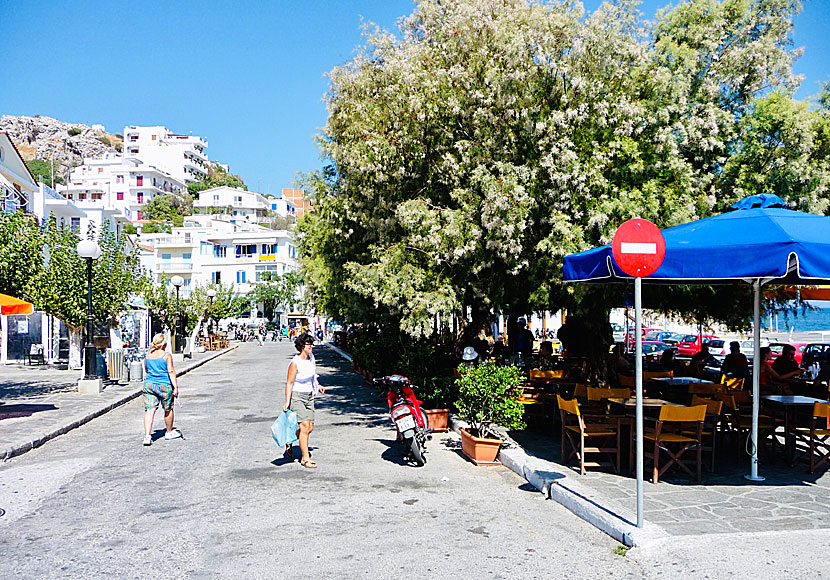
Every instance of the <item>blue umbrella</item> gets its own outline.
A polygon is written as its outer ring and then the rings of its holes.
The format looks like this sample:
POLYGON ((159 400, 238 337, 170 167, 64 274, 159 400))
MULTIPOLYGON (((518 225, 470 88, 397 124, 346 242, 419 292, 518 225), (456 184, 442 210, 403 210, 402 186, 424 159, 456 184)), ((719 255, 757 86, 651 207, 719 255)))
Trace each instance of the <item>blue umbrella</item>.
MULTIPOLYGON (((714 284, 743 282, 752 284, 754 289, 754 318, 755 352, 753 364, 753 408, 751 480, 762 480, 758 475, 757 443, 760 355, 760 288, 766 284, 817 285, 830 283, 830 217, 784 209, 785 201, 769 193, 744 198, 732 206, 733 211, 662 230, 666 246, 665 260, 655 273, 643 279, 645 284, 714 284)), ((564 257, 563 277, 567 281, 594 283, 624 282, 634 278, 622 272, 613 257, 611 246, 607 245, 564 257)))

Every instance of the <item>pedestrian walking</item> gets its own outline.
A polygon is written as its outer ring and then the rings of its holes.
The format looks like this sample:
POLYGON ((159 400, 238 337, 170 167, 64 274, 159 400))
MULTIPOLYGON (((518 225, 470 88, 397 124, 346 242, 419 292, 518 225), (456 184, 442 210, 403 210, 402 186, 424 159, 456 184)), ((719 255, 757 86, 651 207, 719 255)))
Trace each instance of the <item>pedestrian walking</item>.
POLYGON ((165 439, 170 440, 183 437, 181 432, 173 427, 174 418, 173 403, 178 394, 178 384, 171 353, 165 353, 167 342, 164 334, 160 333, 153 337, 150 353, 144 358, 145 377, 144 393, 145 405, 143 445, 148 446, 152 444, 151 430, 156 410, 160 404, 164 412, 164 419, 166 427, 165 439))
POLYGON ((260 323, 258 330, 258 342, 259 346, 263 346, 267 333, 267 329, 264 323, 260 323))
MULTIPOLYGON (((285 393, 284 411, 291 410, 297 414, 298 426, 298 436, 301 453, 300 464, 306 468, 316 468, 317 464, 311 460, 309 450, 308 441, 314 426, 315 413, 314 402, 316 395, 325 391, 318 381, 315 360, 312 352, 314 343, 313 337, 304 332, 295 339, 295 347, 299 353, 293 357, 288 369, 285 393)), ((287 444, 285 454, 290 457, 293 455, 293 447, 287 444)))

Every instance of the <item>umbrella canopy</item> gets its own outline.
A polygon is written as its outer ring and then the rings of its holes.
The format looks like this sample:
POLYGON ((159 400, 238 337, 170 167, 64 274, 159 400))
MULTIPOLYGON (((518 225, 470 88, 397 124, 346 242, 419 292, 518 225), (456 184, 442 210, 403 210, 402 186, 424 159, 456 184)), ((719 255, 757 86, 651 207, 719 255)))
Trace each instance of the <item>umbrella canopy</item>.
MULTIPOLYGON (((783 209, 785 202, 776 196, 765 194, 743 199, 731 207, 734 211, 662 230, 665 243, 665 259, 657 272, 641 280, 647 283, 680 284, 714 284, 741 281, 752 284, 754 292, 754 326, 753 393, 751 471, 750 480, 759 481, 757 448, 760 386, 760 304, 761 286, 772 282, 809 285, 830 284, 830 217, 783 209)), ((620 269, 613 257, 612 249, 609 245, 567 256, 564 260, 563 278, 567 281, 607 283, 633 279, 620 269)), ((640 485, 642 470, 642 455, 638 447, 638 525, 641 525, 642 503, 640 485)), ((637 433, 642 433, 642 418, 638 407, 637 433)), ((635 298, 639 288, 639 280, 635 285, 635 298)), ((638 393, 642 381, 638 376, 638 393)))
POLYGON ((33 304, 4 294, 0 294, 0 315, 27 315, 33 313, 33 304))
MULTIPOLYGON (((750 208, 726 213, 662 230, 666 247, 665 261, 655 273, 644 279, 645 283, 673 283, 712 284, 761 279, 763 284, 773 282, 814 285, 830 283, 830 217, 816 215, 779 208, 750 208)), ((615 263, 610 244, 564 257, 564 279, 571 281, 611 282, 615 279, 632 279, 615 263)))

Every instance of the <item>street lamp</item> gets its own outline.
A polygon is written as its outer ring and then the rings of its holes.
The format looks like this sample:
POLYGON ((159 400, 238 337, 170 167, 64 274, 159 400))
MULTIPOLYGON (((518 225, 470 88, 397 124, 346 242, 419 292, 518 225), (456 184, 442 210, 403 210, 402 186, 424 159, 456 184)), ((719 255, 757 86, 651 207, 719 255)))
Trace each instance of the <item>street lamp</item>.
POLYGON ((87 280, 88 284, 87 303, 87 318, 86 331, 84 339, 84 381, 98 381, 96 366, 97 362, 96 350, 93 341, 94 323, 92 309, 92 262, 100 256, 101 250, 97 243, 93 240, 82 240, 77 245, 76 250, 80 257, 85 259, 87 264, 87 280))
POLYGON ((182 350, 179 338, 181 317, 179 309, 179 296, 180 288, 184 282, 183 277, 176 275, 171 278, 171 283, 176 289, 176 322, 173 331, 173 335, 174 353, 178 354, 182 352, 182 350))
POLYGON ((209 313, 208 332, 208 336, 212 335, 212 329, 213 315, 212 308, 213 300, 217 293, 215 289, 209 288, 206 293, 209 299, 209 313))

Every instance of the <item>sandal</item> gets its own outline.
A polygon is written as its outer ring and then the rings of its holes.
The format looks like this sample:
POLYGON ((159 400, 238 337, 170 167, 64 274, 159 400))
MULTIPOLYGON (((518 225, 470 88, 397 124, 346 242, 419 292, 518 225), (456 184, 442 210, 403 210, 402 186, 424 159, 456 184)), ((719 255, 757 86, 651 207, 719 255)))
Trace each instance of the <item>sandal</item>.
POLYGON ((317 463, 311 460, 306 460, 308 461, 301 461, 300 463, 303 467, 313 469, 313 468, 317 468, 317 463))
POLYGON ((290 458, 293 457, 293 446, 291 445, 286 445, 285 451, 284 454, 285 456, 290 458))

